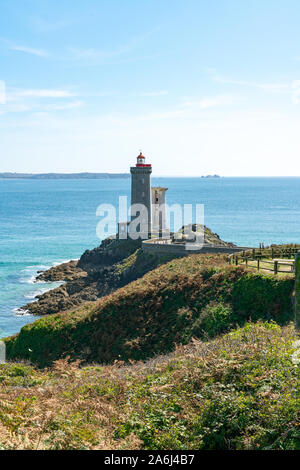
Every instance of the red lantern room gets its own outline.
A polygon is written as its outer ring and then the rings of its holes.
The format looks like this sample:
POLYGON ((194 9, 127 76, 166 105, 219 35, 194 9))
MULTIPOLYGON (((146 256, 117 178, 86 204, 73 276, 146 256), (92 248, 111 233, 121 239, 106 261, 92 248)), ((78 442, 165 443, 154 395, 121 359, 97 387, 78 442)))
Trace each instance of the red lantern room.
POLYGON ((142 153, 141 151, 137 158, 137 162, 136 167, 151 167, 151 164, 145 164, 145 157, 142 153))

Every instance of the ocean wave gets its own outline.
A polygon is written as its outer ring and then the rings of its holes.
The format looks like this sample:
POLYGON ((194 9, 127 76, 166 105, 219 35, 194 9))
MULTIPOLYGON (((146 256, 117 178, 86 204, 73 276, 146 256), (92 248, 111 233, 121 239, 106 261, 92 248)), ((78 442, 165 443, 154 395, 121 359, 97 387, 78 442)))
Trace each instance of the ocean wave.
POLYGON ((51 290, 51 287, 47 288, 45 288, 36 290, 32 292, 30 292, 24 295, 24 298, 29 299, 35 299, 37 296, 42 295, 48 291, 51 290))
POLYGON ((42 280, 38 280, 38 282, 36 279, 38 275, 38 271, 45 271, 51 268, 51 267, 55 267, 65 263, 67 263, 73 260, 78 261, 79 259, 80 258, 76 259, 72 258, 74 259, 60 260, 52 263, 52 265, 45 265, 41 264, 37 265, 32 265, 28 266, 22 270, 21 271, 22 275, 19 279, 20 284, 21 283, 32 284, 46 284, 47 282, 42 280))
MULTIPOLYGON (((40 265, 33 265, 27 266, 23 269, 21 271, 21 277, 19 278, 19 282, 23 284, 33 284, 37 283, 36 278, 38 274, 38 271, 43 270, 49 269, 49 265, 38 264, 40 265)), ((38 283, 44 283, 44 281, 38 281, 38 283)))
POLYGON ((25 272, 26 271, 32 271, 30 270, 36 271, 46 269, 48 269, 52 266, 48 265, 35 265, 31 266, 27 266, 23 271, 25 272))
POLYGON ((36 279, 36 275, 32 275, 32 276, 24 278, 22 277, 19 279, 20 283, 33 284, 35 283, 36 279))
POLYGON ((30 311, 20 308, 14 308, 13 311, 16 316, 33 316, 28 312, 30 311))

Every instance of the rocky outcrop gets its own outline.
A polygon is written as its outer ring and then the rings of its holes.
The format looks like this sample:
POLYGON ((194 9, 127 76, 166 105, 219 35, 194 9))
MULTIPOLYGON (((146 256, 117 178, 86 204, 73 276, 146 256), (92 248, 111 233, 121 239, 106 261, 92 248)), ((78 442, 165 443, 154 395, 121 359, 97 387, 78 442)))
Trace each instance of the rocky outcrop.
POLYGON ((82 256, 79 261, 72 261, 53 267, 46 271, 38 273, 36 281, 54 282, 61 281, 65 283, 58 287, 36 297, 37 300, 24 306, 21 310, 26 311, 34 315, 45 315, 67 310, 77 307, 83 303, 95 301, 119 288, 157 266, 160 260, 156 257, 148 257, 143 255, 140 252, 141 241, 107 239, 102 242, 100 246, 92 250, 87 250, 82 256), (136 256, 130 258, 135 252, 136 256))
MULTIPOLYGON (((44 272, 40 272, 36 280, 50 282, 63 281, 63 285, 36 297, 36 301, 26 305, 20 310, 25 310, 34 315, 47 315, 76 308, 86 302, 92 302, 143 276, 147 272, 174 258, 174 254, 152 254, 144 253, 141 248, 141 240, 121 240, 112 237, 103 241, 100 246, 92 250, 87 250, 78 261, 71 261, 52 268, 44 272)), ((205 228, 205 236, 207 240, 225 244, 217 235, 212 233, 209 229, 205 228)))
MULTIPOLYGON (((189 240, 189 237, 195 233, 204 234, 204 245, 210 246, 225 247, 236 247, 235 243, 223 241, 218 234, 213 232, 207 227, 200 224, 189 224, 182 227, 177 233, 172 236, 173 240, 177 242, 181 240, 184 242, 189 240)), ((192 236, 190 241, 194 241, 194 236, 192 236)))
POLYGON ((48 282, 65 281, 72 281, 79 278, 84 277, 88 274, 85 271, 78 267, 78 261, 71 260, 70 262, 64 263, 57 266, 51 268, 46 271, 38 271, 38 275, 36 279, 37 282, 42 281, 48 282))

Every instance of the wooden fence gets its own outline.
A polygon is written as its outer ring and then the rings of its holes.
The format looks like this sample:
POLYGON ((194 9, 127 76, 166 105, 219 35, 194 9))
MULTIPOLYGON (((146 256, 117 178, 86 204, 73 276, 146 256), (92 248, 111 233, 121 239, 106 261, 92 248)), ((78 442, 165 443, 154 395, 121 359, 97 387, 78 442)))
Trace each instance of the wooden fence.
POLYGON ((250 250, 245 250, 241 252, 241 255, 245 257, 251 257, 252 259, 263 258, 269 258, 273 259, 278 258, 283 258, 294 259, 297 253, 300 252, 300 245, 295 245, 293 246, 284 246, 286 247, 278 246, 272 246, 265 248, 254 248, 250 250))
POLYGON ((283 273, 295 273, 295 257, 300 250, 300 247, 269 247, 266 248, 243 251, 237 254, 233 254, 229 256, 229 263, 237 265, 241 264, 245 264, 246 267, 256 268, 258 270, 264 270, 274 272, 274 274, 283 273))

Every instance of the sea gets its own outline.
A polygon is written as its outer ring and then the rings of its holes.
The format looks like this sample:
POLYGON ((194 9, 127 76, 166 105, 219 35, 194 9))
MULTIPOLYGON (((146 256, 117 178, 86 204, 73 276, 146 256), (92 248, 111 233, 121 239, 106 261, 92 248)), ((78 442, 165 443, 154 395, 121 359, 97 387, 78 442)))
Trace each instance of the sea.
MULTIPOLYGON (((107 203, 118 210, 119 196, 130 196, 130 178, 125 179, 91 179, 87 180, 51 179, 40 180, 0 179, 0 338, 16 333, 26 324, 33 321, 37 318, 27 314, 20 315, 17 310, 25 304, 34 300, 35 296, 57 286, 57 283, 35 283, 37 272, 71 259, 78 259, 86 249, 91 249, 99 245, 103 236, 97 236, 97 227, 101 219, 99 206, 107 203)), ((198 178, 152 177, 152 186, 167 187, 167 204, 174 204, 204 204, 204 223, 224 240, 233 242, 241 246, 257 247, 262 241, 265 245, 273 243, 300 243, 300 178, 240 178, 236 177, 212 178, 198 178)), ((110 222, 107 236, 116 228, 110 222)))

